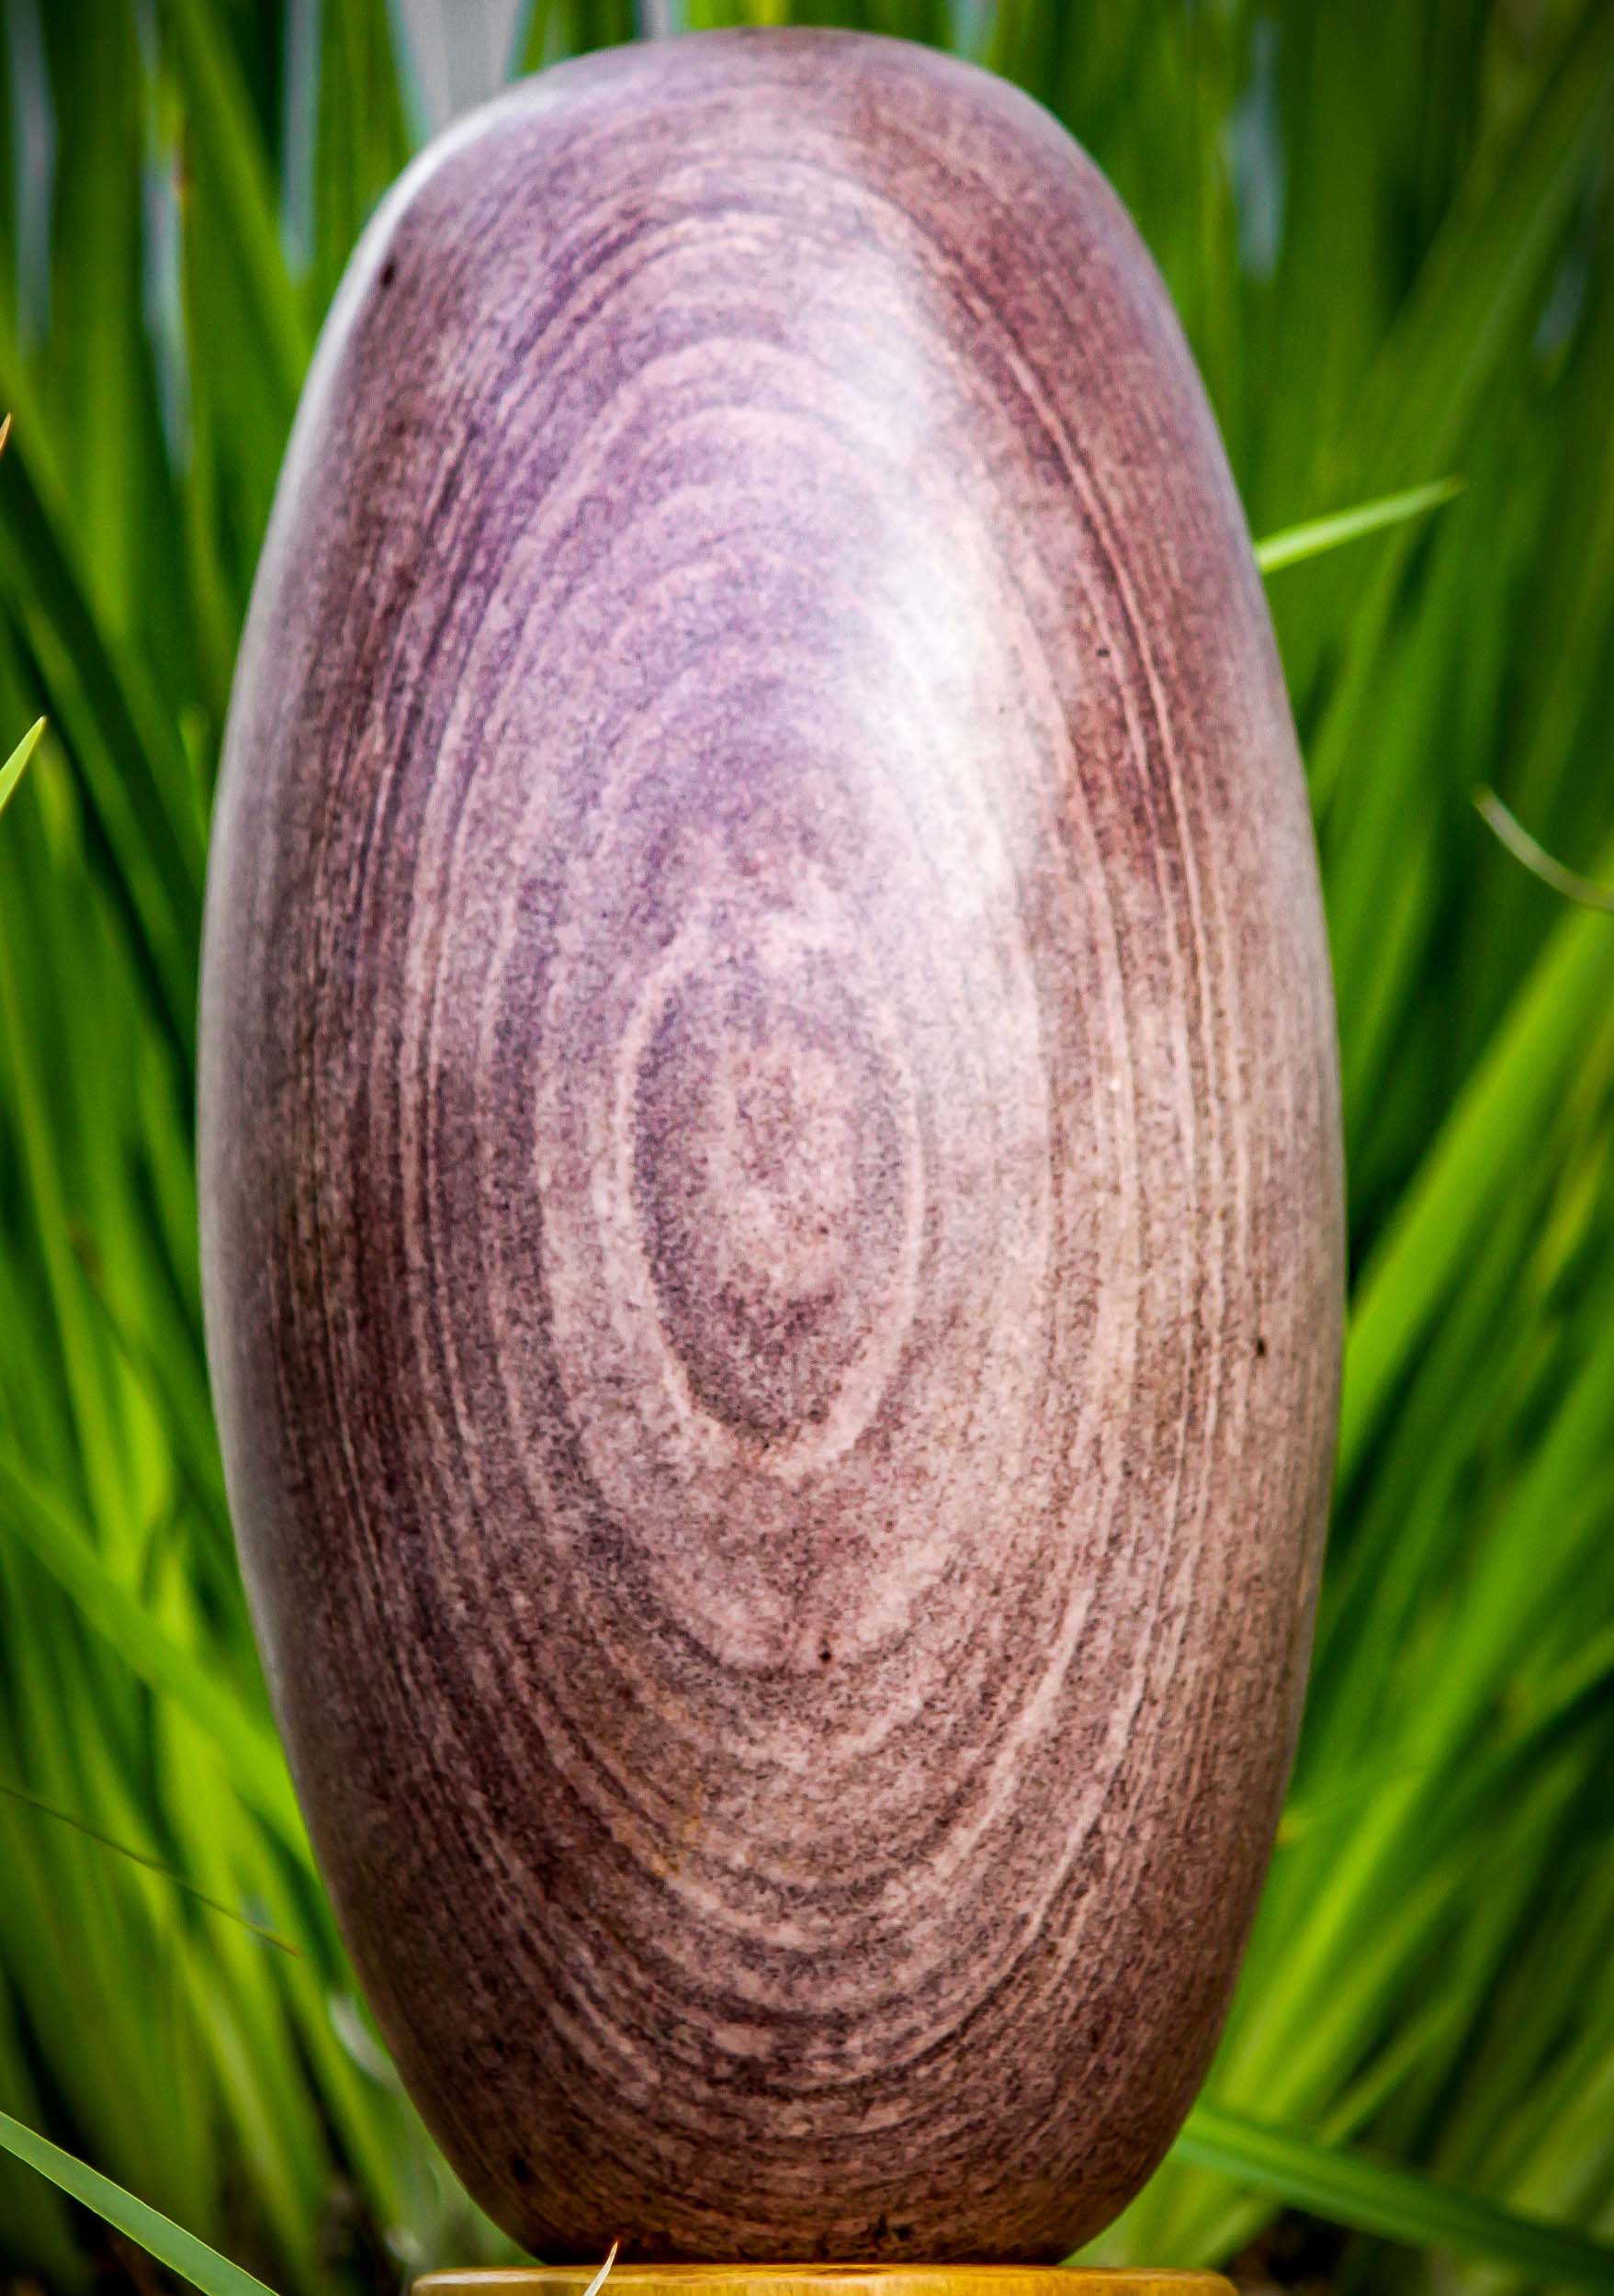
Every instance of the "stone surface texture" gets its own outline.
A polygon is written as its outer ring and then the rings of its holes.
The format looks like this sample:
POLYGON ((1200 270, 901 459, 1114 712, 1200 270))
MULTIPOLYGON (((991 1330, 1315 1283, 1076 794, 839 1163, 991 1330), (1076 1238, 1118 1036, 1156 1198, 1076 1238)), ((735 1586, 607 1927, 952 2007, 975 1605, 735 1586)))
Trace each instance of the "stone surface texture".
POLYGON ((1213 422, 1157 274, 1096 169, 1027 98, 956 62, 871 38, 786 32, 705 36, 603 55, 546 73, 453 131, 404 179, 358 253, 324 335, 288 457, 237 677, 209 885, 200 1109, 209 1341, 241 1548, 296 1780, 352 1953, 405 2078, 474 2194, 546 2257, 856 2258, 1049 2260, 1110 2219, 1159 2158, 1204 2073, 1268 1858, 1299 1708, 1334 1436, 1341 1299, 1340 1159, 1331 993, 1307 805, 1261 590, 1213 422))

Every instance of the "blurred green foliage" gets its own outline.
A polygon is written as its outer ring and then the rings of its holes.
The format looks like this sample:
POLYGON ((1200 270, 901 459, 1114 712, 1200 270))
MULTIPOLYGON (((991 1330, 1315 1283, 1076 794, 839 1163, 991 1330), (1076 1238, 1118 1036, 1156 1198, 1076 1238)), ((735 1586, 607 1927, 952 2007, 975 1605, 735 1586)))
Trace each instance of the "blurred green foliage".
MULTIPOLYGON (((1286 2200, 1360 2228, 1323 2245, 1338 2287, 1512 2289, 1607 2276, 1607 2256, 1507 2213, 1614 2234, 1614 920, 1565 906, 1487 835, 1470 801, 1489 783, 1549 850, 1592 876, 1614 873, 1614 16, 1602 0, 850 0, 787 12, 950 43, 1028 85, 1111 173, 1166 273, 1202 366, 1258 535, 1459 472, 1463 491, 1427 515, 1272 574, 1270 591, 1313 786, 1340 1001, 1355 1274, 1339 1488, 1308 1723, 1267 1900, 1205 2107, 1102 2252, 1179 2263, 1248 2253, 1286 2200)), ((310 1864, 250 1641, 209 1409, 197 1290, 192 1110, 195 974, 209 806, 235 645, 281 450, 315 331, 357 230, 421 133, 385 0, 6 0, 0 10, 0 395, 17 424, 0 469, 0 751, 44 711, 51 725, 0 827, 0 2102, 288 2291, 358 2290, 427 2262, 500 2254, 418 2126, 366 2023, 310 1864), (293 1958, 209 1908, 199 1890, 297 1944, 293 1958), (192 1885, 112 1853, 98 1832, 192 1885)), ((109 2266, 95 2223, 18 2164, 0 2163, 0 2268, 67 2291, 109 2266)), ((628 0, 532 0, 512 68, 635 34, 628 0)), ((675 30, 742 17, 733 6, 665 0, 651 23, 675 30)))

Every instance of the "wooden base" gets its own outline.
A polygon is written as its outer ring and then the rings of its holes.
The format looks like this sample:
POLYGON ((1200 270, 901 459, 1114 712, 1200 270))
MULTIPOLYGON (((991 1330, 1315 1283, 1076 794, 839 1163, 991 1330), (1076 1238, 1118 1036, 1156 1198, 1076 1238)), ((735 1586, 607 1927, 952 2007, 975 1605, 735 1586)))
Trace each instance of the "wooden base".
MULTIPOLYGON (((756 2265, 624 2265, 614 2267, 602 2296, 1235 2296, 1231 2283, 1213 2272, 1146 2268, 1129 2269, 984 2265, 914 2267, 844 2264, 756 2265)), ((595 2268, 582 2266, 437 2271, 415 2281, 413 2296, 585 2296, 595 2268)))

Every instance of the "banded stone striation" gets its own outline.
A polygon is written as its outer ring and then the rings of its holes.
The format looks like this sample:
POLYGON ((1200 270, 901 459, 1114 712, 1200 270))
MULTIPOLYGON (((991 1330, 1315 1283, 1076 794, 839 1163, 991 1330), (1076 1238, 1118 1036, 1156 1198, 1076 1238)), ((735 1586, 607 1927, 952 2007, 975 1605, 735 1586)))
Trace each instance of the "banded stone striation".
POLYGON ((852 2258, 1053 2258, 1122 2206, 1166 2145, 1207 2064, 1267 1859, 1300 1699, 1335 1424, 1341 1284, 1340 1175, 1329 979, 1303 782, 1258 578, 1213 424, 1160 283, 1112 194, 1057 126, 1007 86, 918 49, 844 35, 702 36, 551 71, 444 140, 395 193, 356 260, 321 346, 284 472, 235 689, 208 900, 200 1106, 209 1338, 241 1546, 295 1775, 351 1950, 407 2081, 475 2194, 546 2256, 852 2258))

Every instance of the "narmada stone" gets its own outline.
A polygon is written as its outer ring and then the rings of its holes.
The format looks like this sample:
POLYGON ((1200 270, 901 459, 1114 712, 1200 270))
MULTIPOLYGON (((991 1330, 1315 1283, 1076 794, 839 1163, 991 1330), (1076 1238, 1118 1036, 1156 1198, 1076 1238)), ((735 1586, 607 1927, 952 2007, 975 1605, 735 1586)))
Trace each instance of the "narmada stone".
POLYGON ((1005 84, 920 49, 849 35, 700 36, 593 57, 542 74, 450 133, 403 181, 364 241, 326 328, 283 474, 236 681, 213 850, 204 968, 200 1113, 209 1342, 242 1552, 294 1774, 352 1955, 406 2080, 471 2191, 541 2255, 728 2258, 1054 2259, 1113 2215, 1157 2161, 1204 2074, 1269 1855, 1300 1702, 1335 1428, 1341 1292, 1340 1159, 1331 993, 1305 794, 1259 580, 1213 422, 1159 277, 1104 180, 1049 117, 1005 84))

